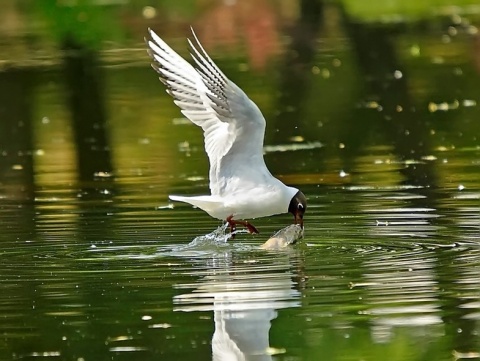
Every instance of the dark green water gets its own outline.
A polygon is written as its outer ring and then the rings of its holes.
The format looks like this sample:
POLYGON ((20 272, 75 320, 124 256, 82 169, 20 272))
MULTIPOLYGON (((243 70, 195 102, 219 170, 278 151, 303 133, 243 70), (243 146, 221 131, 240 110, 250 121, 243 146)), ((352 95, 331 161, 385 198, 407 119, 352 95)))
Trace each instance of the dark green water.
POLYGON ((480 19, 474 7, 459 8, 457 13, 389 23, 370 22, 349 16, 348 10, 332 4, 304 9, 293 1, 281 11, 262 1, 256 11, 220 5, 185 13, 176 8, 154 22, 136 18, 135 5, 120 6, 126 39, 96 47, 66 37, 58 48, 38 29, 26 28, 1 45, 0 100, 0 360, 8 360, 402 360, 480 359, 480 42, 476 29, 480 19), (283 251, 266 251, 258 248, 271 234, 293 222, 289 214, 253 220, 261 235, 240 234, 227 244, 206 243, 193 245, 189 242, 216 229, 221 223, 189 205, 168 202, 168 194, 205 194, 208 190, 208 168, 201 131, 183 119, 149 65, 142 39, 149 25, 185 56, 189 22, 194 24, 201 39, 220 67, 260 106, 267 120, 266 161, 271 171, 285 182, 302 189, 309 202, 305 220, 305 240, 283 251), (30 57, 23 55, 26 49, 36 49, 30 57))

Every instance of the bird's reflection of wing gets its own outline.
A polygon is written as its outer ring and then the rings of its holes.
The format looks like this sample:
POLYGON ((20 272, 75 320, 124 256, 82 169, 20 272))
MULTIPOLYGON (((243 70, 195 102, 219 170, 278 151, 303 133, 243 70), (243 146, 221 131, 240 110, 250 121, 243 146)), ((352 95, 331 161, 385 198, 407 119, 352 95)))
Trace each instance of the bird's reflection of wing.
POLYGON ((269 348, 269 332, 271 324, 271 320, 277 317, 277 312, 272 309, 256 309, 258 310, 238 311, 229 311, 227 310, 215 311, 215 332, 212 339, 212 352, 214 361, 232 360, 251 360, 266 361, 271 360, 271 356, 266 352, 269 348))

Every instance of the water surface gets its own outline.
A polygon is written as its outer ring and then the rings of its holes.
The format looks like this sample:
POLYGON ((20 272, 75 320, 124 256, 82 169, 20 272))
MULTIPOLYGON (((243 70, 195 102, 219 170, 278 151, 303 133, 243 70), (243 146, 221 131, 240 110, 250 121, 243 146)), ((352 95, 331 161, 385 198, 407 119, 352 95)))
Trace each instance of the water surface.
MULTIPOLYGON (((267 120, 265 159, 272 172, 285 182, 302 189, 308 200, 304 240, 284 250, 268 251, 259 248, 270 236, 293 221, 290 214, 253 220, 261 235, 238 234, 234 241, 216 242, 198 238, 214 232, 221 223, 189 205, 169 202, 167 194, 203 194, 208 192, 208 168, 201 131, 182 118, 149 66, 142 39, 149 25, 186 56, 187 21, 127 24, 132 39, 99 49, 66 41, 62 44, 76 55, 71 58, 60 50, 44 58, 37 54, 31 63, 1 69, 0 200, 0 359, 123 360, 439 360, 480 359, 480 150, 478 36, 474 29, 479 17, 469 6, 465 12, 387 23, 367 20, 345 8, 324 5, 324 12, 275 12, 265 3, 256 10, 274 22, 235 23, 236 32, 216 36, 211 19, 222 19, 233 11, 226 5, 204 10, 194 21, 201 39, 225 73, 242 87, 261 108, 267 120)), ((2 55, 12 63, 18 58, 2 55)), ((244 8, 234 10, 240 18, 244 8)))

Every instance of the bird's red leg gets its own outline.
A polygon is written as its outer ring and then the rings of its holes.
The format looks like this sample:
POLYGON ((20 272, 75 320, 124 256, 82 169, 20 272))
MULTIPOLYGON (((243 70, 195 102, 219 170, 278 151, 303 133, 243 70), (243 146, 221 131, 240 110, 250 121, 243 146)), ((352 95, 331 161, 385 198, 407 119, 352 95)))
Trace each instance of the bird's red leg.
POLYGON ((259 234, 259 232, 256 228, 256 227, 251 224, 247 221, 235 220, 233 220, 233 215, 232 215, 228 217, 227 218, 226 220, 230 227, 232 235, 233 238, 234 234, 233 233, 236 229, 236 225, 239 224, 240 224, 247 228, 248 232, 254 234, 259 234))
POLYGON ((252 225, 252 224, 247 221, 243 221, 241 222, 237 222, 239 223, 246 227, 248 229, 249 233, 253 234, 257 234, 261 233, 256 229, 256 227, 252 225))
POLYGON ((229 224, 231 236, 232 240, 235 236, 236 226, 236 222, 232 219, 233 217, 233 215, 229 215, 231 216, 227 217, 226 222, 229 224))

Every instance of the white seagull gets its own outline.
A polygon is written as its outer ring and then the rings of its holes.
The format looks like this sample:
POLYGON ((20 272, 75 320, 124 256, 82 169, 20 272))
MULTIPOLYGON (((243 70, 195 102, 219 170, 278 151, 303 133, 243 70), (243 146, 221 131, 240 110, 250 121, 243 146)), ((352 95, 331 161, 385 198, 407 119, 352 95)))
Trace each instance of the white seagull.
POLYGON ((257 229, 245 219, 262 217, 289 212, 294 215, 294 223, 303 226, 303 216, 306 209, 306 199, 303 193, 296 188, 287 186, 273 176, 267 168, 263 156, 263 143, 266 123, 262 114, 254 102, 235 84, 226 77, 204 50, 192 29, 195 44, 188 39, 196 68, 180 56, 159 37, 156 33, 149 29, 151 39, 147 41, 149 53, 153 60, 152 67, 160 74, 160 79, 167 87, 167 93, 173 97, 175 103, 186 117, 204 131, 205 149, 210 162, 209 183, 211 195, 185 196, 169 195, 170 200, 185 202, 202 209, 213 217, 228 222, 232 234, 236 229, 236 225, 240 224, 247 228, 250 233, 258 233, 257 229))

